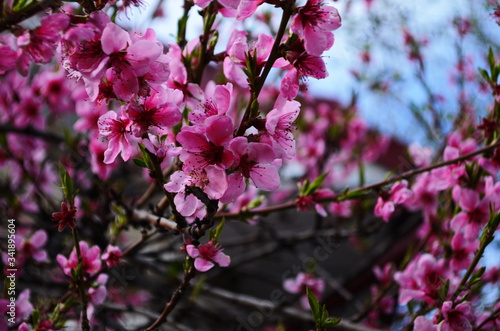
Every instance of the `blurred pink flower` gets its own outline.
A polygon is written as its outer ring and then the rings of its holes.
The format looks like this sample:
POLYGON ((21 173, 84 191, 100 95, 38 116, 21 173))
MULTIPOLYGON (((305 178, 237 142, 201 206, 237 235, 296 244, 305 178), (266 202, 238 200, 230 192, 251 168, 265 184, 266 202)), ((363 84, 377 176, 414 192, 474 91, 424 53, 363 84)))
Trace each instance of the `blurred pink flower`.
POLYGON ((215 244, 212 240, 203 245, 198 245, 197 247, 191 244, 186 246, 186 250, 189 256, 195 259, 194 264, 197 271, 204 272, 210 270, 214 266, 214 262, 218 264, 221 267, 227 267, 230 263, 230 257, 222 252, 223 250, 219 244, 215 244))

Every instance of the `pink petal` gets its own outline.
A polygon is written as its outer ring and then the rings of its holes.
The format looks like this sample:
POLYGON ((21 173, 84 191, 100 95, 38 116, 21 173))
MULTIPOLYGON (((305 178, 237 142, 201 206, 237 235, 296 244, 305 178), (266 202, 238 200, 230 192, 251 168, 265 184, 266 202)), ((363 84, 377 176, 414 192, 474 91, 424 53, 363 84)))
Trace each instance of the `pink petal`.
POLYGON ((270 191, 274 191, 280 187, 280 178, 276 168, 271 165, 266 165, 260 164, 252 168, 250 172, 250 178, 255 186, 263 190, 270 191))
POLYGON ((194 265, 197 270, 201 272, 205 272, 211 269, 214 265, 212 262, 208 261, 198 257, 198 258, 195 259, 194 265))
POLYGON ((101 38, 101 42, 102 48, 105 53, 109 55, 113 53, 118 52, 125 49, 129 45, 131 44, 131 40, 129 34, 124 30, 120 27, 114 23, 108 23, 102 34, 101 38))
POLYGON ((31 236, 30 241, 33 245, 35 248, 39 248, 45 245, 45 244, 47 240, 47 233, 43 230, 41 229, 37 231, 31 236))
POLYGON ((204 150, 209 148, 208 142, 204 136, 200 134, 187 131, 182 131, 177 135, 176 139, 182 146, 186 151, 192 152, 197 153, 195 152, 200 152, 204 150))
POLYGON ((217 166, 210 165, 212 166, 207 166, 205 170, 210 183, 205 187, 205 193, 212 199, 219 199, 223 196, 226 191, 228 187, 225 170, 222 169, 217 166))
POLYGON ((217 263, 219 266, 223 267, 227 267, 230 263, 230 257, 227 255, 221 252, 219 252, 213 259, 213 261, 217 263))
POLYGON ((272 163, 276 158, 275 152, 274 151, 272 147, 266 144, 262 143, 249 143, 247 152, 250 160, 252 160, 261 163, 272 163))
POLYGON ((145 74, 150 71, 150 65, 161 55, 163 50, 163 46, 159 43, 147 40, 139 40, 133 44, 127 49, 127 53, 126 58, 132 66, 137 76, 141 76, 145 74))
POLYGON ((199 256, 199 249, 197 248, 193 245, 187 245, 186 247, 186 251, 190 257, 195 258, 199 256))
MULTIPOLYGON (((218 114, 222 115, 226 113, 229 107, 231 100, 231 93, 228 88, 228 87, 221 85, 217 85, 214 90, 213 99, 214 99, 217 106, 218 112, 218 114)), ((232 90, 232 84, 228 83, 229 84, 227 85, 231 87, 232 90)))
POLYGON ((242 174, 239 172, 234 172, 227 176, 228 187, 224 195, 220 199, 220 203, 228 203, 233 201, 237 198, 242 195, 246 187, 246 183, 244 181, 242 174))
POLYGON ((295 279, 288 279, 283 282, 283 287, 287 292, 292 293, 299 293, 301 292, 302 284, 295 281, 295 279))
POLYGON ((231 138, 233 134, 234 128, 231 118, 227 116, 217 116, 219 117, 214 117, 207 119, 206 126, 207 126, 206 133, 209 140, 219 146, 221 146, 228 143, 231 138))
POLYGON ((466 211, 470 212, 474 210, 479 204, 479 195, 477 192, 470 189, 462 189, 460 197, 460 207, 466 211))
POLYGON ((288 100, 291 100, 297 96, 299 89, 299 82, 298 73, 297 69, 293 68, 285 75, 281 83, 280 89, 280 93, 288 100))

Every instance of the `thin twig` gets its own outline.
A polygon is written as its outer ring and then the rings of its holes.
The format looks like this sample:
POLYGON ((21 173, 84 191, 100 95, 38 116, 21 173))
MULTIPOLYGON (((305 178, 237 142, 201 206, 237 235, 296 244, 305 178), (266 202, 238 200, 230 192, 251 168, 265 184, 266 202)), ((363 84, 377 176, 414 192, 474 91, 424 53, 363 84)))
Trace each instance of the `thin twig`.
POLYGON ((150 331, 155 330, 162 324, 166 321, 166 319, 170 313, 176 306, 184 294, 191 280, 196 274, 196 270, 193 265, 193 261, 192 260, 190 265, 189 270, 185 271, 183 280, 179 286, 174 292, 168 303, 165 306, 164 310, 155 322, 150 326, 145 331, 150 331))
MULTIPOLYGON (((367 192, 407 178, 445 166, 455 164, 486 152, 488 152, 500 146, 500 142, 496 143, 460 157, 423 168, 411 170, 383 181, 378 182, 364 187, 349 191, 348 194, 356 192, 362 193, 363 192, 367 192)), ((231 218, 250 217, 256 215, 266 215, 275 212, 296 208, 296 199, 285 203, 265 208, 259 208, 231 213, 225 212, 216 214, 215 218, 231 218)), ((345 193, 340 193, 327 198, 318 199, 316 202, 325 203, 337 201, 345 199, 345 193)), ((356 196, 357 200, 360 196, 356 196)))

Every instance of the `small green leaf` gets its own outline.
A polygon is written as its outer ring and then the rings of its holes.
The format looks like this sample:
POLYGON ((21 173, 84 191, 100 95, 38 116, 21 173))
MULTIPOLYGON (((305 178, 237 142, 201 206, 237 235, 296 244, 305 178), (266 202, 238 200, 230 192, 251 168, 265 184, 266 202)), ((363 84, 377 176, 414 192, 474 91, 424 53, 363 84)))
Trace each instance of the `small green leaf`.
POLYGON ((349 200, 354 199, 360 198, 365 196, 370 192, 366 190, 353 190, 355 191, 348 192, 343 194, 338 200, 339 201, 349 200))
POLYGON ((311 311, 315 321, 319 321, 321 318, 322 310, 320 304, 318 300, 312 291, 307 287, 306 286, 306 291, 311 311))
POLYGON ((260 105, 258 101, 256 100, 254 100, 251 105, 251 117, 257 117, 259 113, 259 109, 260 105))
POLYGON ((317 177, 308 187, 306 191, 305 189, 304 195, 306 196, 309 195, 315 191, 322 186, 328 174, 328 172, 326 172, 317 177))
POLYGON ((190 302, 195 302, 198 296, 201 292, 205 283, 206 279, 207 278, 203 275, 202 275, 199 280, 194 287, 190 296, 189 299, 190 302))
POLYGON ((488 52, 488 62, 490 66, 490 70, 492 73, 495 66, 495 57, 492 49, 490 45, 488 52))
POLYGON ((325 305, 323 305, 322 308, 322 314, 320 320, 321 324, 323 324, 323 323, 327 318, 328 320, 328 312, 325 305))
MULTIPOLYGON (((439 297, 442 301, 446 301, 447 295, 449 290, 450 280, 448 279, 447 278, 444 282, 444 284, 439 288, 438 293, 439 297)), ((441 282, 443 282, 444 281, 442 279, 441 282)))
POLYGON ((218 242, 218 239, 224 227, 225 222, 225 218, 222 218, 222 220, 216 228, 215 230, 211 230, 210 233, 210 239, 214 240, 214 242, 218 242))
POLYGON ((134 158, 133 161, 136 165, 142 168, 148 168, 146 163, 141 159, 137 158, 134 158))
POLYGON ((251 209, 256 208, 262 205, 263 202, 265 198, 262 194, 255 199, 248 203, 247 208, 247 209, 251 209))
POLYGON ((74 191, 74 186, 73 181, 71 177, 67 171, 61 163, 59 163, 59 174, 61 185, 61 189, 63 193, 71 207, 75 206, 74 205, 74 199, 76 195, 77 192, 74 191))
POLYGON ((327 327, 332 327, 340 323, 341 321, 341 319, 339 318, 328 318, 323 322, 322 326, 326 328, 327 327))
POLYGON ((491 79, 488 72, 485 70, 481 68, 478 68, 478 70, 480 74, 487 82, 491 84, 491 79))
POLYGON ((481 279, 481 278, 484 273, 486 269, 487 268, 483 266, 475 272, 473 273, 469 281, 469 284, 472 285, 482 280, 481 279))
POLYGON ((34 326, 38 326, 39 320, 40 322, 41 315, 40 311, 38 309, 34 309, 32 312, 32 318, 33 324, 34 326))

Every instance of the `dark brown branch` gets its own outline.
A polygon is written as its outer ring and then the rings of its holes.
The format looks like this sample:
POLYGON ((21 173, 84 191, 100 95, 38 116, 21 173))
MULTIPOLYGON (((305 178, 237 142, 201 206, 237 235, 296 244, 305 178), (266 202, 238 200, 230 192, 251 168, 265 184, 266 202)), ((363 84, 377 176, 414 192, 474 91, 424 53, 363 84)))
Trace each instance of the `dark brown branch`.
POLYGON ((26 7, 22 10, 18 12, 10 11, 6 12, 0 19, 0 33, 8 29, 14 25, 18 24, 27 19, 47 9, 47 8, 51 8, 55 10, 62 6, 62 2, 58 0, 44 0, 36 3, 36 1, 26 7))
POLYGON ((146 329, 146 331, 150 331, 158 329, 158 327, 166 321, 166 319, 170 313, 176 306, 184 294, 191 280, 196 274, 196 270, 193 265, 191 260, 191 264, 188 271, 185 271, 183 280, 179 286, 174 292, 168 303, 166 304, 164 309, 162 313, 158 318, 151 326, 146 329))
MULTIPOLYGON (((371 191, 404 179, 442 167, 464 161, 478 155, 491 151, 500 146, 499 142, 483 148, 476 151, 448 161, 443 162, 423 168, 411 170, 383 181, 382 181, 347 192, 350 193, 360 192, 359 193, 371 191)), ((214 218, 231 218, 250 217, 256 215, 267 215, 276 212, 296 208, 296 199, 288 202, 281 204, 265 208, 260 208, 249 210, 243 210, 239 212, 231 213, 217 213, 214 218)), ((334 195, 331 197, 321 199, 316 202, 325 203, 344 200, 346 195, 342 193, 334 195)))

